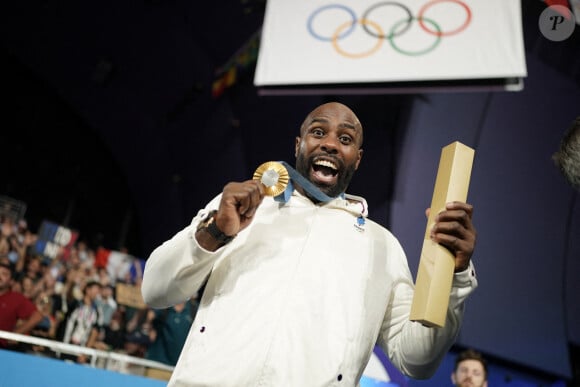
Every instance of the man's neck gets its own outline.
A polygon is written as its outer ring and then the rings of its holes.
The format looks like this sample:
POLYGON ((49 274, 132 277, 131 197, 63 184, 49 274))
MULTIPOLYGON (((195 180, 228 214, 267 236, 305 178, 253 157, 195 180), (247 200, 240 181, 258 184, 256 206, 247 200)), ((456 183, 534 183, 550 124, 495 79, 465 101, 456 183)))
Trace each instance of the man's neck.
MULTIPOLYGON (((310 194, 305 190, 298 184, 295 184, 294 187, 295 191, 296 191, 301 195, 307 198, 315 204, 318 205, 322 203, 324 203, 323 202, 317 199, 312 195, 310 194)), ((345 195, 343 194, 342 194, 337 197, 342 197, 345 195)))

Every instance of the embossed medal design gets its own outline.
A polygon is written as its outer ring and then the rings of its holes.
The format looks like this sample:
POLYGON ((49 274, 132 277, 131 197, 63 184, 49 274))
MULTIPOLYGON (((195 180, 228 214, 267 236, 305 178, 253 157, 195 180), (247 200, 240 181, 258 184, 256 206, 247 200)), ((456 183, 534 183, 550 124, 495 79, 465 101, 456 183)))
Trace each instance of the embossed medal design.
POLYGON ((277 196, 285 190, 289 181, 289 174, 286 168, 279 162, 270 161, 262 164, 257 168, 253 175, 253 180, 258 180, 265 186, 265 194, 269 196, 277 196))

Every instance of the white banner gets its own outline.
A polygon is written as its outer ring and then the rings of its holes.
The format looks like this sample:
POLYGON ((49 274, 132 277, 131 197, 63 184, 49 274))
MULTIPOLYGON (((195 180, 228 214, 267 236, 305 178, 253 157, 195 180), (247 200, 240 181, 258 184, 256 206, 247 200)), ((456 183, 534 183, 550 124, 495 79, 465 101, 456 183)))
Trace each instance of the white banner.
POLYGON ((390 1, 368 0, 268 0, 266 10, 254 83, 257 87, 272 86, 375 83, 508 78, 522 78, 527 75, 521 18, 521 5, 519 0, 410 0, 390 1))

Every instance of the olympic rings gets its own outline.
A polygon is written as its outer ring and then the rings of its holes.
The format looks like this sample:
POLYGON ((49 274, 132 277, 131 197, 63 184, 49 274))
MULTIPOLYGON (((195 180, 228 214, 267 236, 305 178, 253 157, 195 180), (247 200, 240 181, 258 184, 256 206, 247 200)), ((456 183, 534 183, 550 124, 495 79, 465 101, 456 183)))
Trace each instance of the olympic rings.
POLYGON ((417 16, 413 16, 409 8, 397 1, 384 1, 374 4, 364 12, 362 18, 358 19, 354 11, 347 6, 340 4, 329 4, 318 8, 308 17, 307 28, 310 34, 318 40, 331 42, 335 50, 343 56, 350 58, 360 58, 368 56, 379 50, 384 40, 388 40, 392 48, 398 53, 409 56, 416 56, 423 55, 435 49, 439 44, 443 36, 449 36, 457 34, 465 30, 471 22, 472 12, 468 5, 463 0, 431 0, 422 6, 417 16), (462 7, 466 13, 465 21, 458 27, 452 30, 443 31, 439 24, 432 19, 425 16, 428 10, 437 3, 450 2, 462 7), (401 36, 411 28, 413 21, 417 21, 422 29, 429 34, 437 37, 434 43, 421 50, 410 51, 402 48, 395 42, 395 38, 401 36), (338 41, 345 38, 353 32, 357 24, 360 24, 367 34, 379 40, 370 50, 358 53, 348 53, 339 46, 338 41), (338 26, 331 36, 325 36, 315 31, 314 21, 321 13, 331 9, 345 11, 348 15, 350 20, 338 26), (392 6, 402 9, 406 15, 403 19, 397 21, 386 34, 378 23, 370 20, 370 14, 378 8, 392 6))

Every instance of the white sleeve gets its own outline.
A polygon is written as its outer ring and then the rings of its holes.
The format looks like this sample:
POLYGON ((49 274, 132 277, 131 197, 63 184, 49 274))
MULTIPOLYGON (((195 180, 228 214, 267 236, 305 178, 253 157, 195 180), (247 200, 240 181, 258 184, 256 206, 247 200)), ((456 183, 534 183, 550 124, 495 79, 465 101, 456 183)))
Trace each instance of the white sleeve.
POLYGON ((198 223, 207 216, 211 209, 217 208, 221 196, 218 196, 196 215, 189 226, 179 232, 152 252, 145 265, 141 291, 145 303, 154 308, 165 308, 187 300, 195 295, 210 273, 216 260, 221 254, 222 249, 212 252, 203 249, 198 243, 195 236, 198 223))
POLYGON ((389 304, 386 311, 377 343, 385 352, 393 364, 404 374, 416 379, 426 379, 433 375, 446 354, 455 341, 460 329, 463 318, 464 302, 467 297, 477 286, 474 269, 471 262, 468 269, 454 275, 445 325, 443 328, 425 326, 418 322, 409 321, 410 310, 414 292, 414 284, 411 277, 406 259, 401 249, 402 259, 399 263, 399 267, 389 304))

